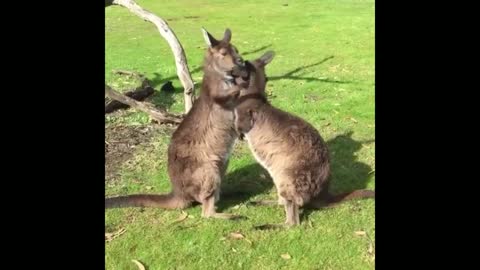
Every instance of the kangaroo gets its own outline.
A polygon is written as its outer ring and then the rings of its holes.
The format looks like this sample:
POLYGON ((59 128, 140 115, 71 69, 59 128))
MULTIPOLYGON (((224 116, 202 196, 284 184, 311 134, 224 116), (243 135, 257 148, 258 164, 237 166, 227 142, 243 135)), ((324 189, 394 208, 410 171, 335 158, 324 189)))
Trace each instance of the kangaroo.
MULTIPOLYGON (((337 195, 329 194, 330 172, 330 166, 329 153, 326 144, 316 129, 304 120, 289 113, 285 112, 270 105, 265 96, 265 90, 267 79, 265 72, 265 66, 274 58, 274 53, 270 51, 258 59, 251 62, 247 61, 246 65, 249 76, 249 85, 247 89, 242 90, 235 108, 235 125, 238 132, 245 137, 252 152, 257 161, 267 170, 273 179, 279 197, 278 204, 284 205, 286 216, 285 223, 289 226, 300 224, 299 208, 308 205, 315 207, 329 206, 349 199, 375 197, 375 192, 371 190, 358 190, 348 193, 337 195)), ((273 202, 264 202, 268 205, 273 202)), ((240 81, 245 78, 238 77, 240 81)))
POLYGON ((233 219, 239 216, 216 212, 215 203, 219 200, 220 192, 220 183, 225 174, 231 150, 238 136, 234 126, 233 102, 240 92, 241 86, 236 85, 232 72, 240 75, 245 68, 245 64, 236 47, 231 43, 231 31, 227 28, 221 41, 216 39, 202 27, 203 36, 208 46, 205 54, 203 67, 204 75, 199 97, 172 136, 168 151, 168 172, 172 187, 172 191, 167 194, 142 194, 105 198, 105 208, 120 207, 157 207, 167 209, 183 209, 198 201, 202 206, 202 217, 233 219))

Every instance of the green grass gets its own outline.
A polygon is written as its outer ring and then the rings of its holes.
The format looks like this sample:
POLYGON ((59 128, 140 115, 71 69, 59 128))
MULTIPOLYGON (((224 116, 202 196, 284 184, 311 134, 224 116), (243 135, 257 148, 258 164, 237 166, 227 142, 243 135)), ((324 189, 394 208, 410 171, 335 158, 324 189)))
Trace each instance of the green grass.
MULTIPOLYGON (((277 55, 266 69, 270 80, 267 88, 273 105, 302 117, 314 125, 329 144, 332 153, 333 171, 332 192, 349 191, 356 188, 375 188, 374 53, 374 0, 285 1, 267 0, 262 1, 248 0, 233 2, 224 0, 172 1, 141 0, 139 4, 167 20, 184 47, 194 81, 200 84, 203 73, 197 69, 202 63, 205 46, 200 30, 202 25, 216 37, 221 37, 226 26, 232 29, 232 41, 238 48, 245 59, 253 59, 271 48, 277 55)), ((150 269, 374 269, 374 264, 368 252, 368 238, 355 235, 355 231, 364 231, 375 240, 375 201, 371 200, 346 203, 334 209, 306 212, 300 227, 289 230, 258 231, 251 228, 258 224, 284 222, 283 208, 246 206, 247 201, 262 198, 275 198, 275 191, 265 171, 257 165, 244 142, 239 142, 234 149, 227 176, 223 183, 223 190, 245 192, 243 196, 221 199, 219 210, 247 216, 248 220, 232 221, 201 219, 199 205, 185 210, 190 216, 186 220, 172 225, 182 212, 153 209, 115 209, 106 211, 105 230, 111 232, 124 227, 127 232, 105 245, 106 269, 137 269, 131 259, 137 259, 150 269), (224 239, 231 232, 240 231, 251 241, 224 239), (287 252, 292 258, 286 261, 280 256, 287 252)), ((173 56, 168 46, 151 23, 145 22, 122 7, 106 7, 105 52, 106 61, 105 72, 107 83, 121 89, 136 83, 112 74, 113 69, 134 70, 145 74, 154 84, 157 91, 166 80, 171 80, 178 91, 172 95, 156 93, 153 102, 174 112, 181 112, 184 106, 181 85, 177 79, 173 56)), ((171 186, 166 171, 166 152, 171 132, 164 132, 136 150, 133 158, 122 165, 120 181, 106 184, 106 195, 140 192, 168 192, 171 186)), ((119 116, 107 116, 106 125, 129 125, 148 124, 148 117, 142 113, 129 110, 119 116)))

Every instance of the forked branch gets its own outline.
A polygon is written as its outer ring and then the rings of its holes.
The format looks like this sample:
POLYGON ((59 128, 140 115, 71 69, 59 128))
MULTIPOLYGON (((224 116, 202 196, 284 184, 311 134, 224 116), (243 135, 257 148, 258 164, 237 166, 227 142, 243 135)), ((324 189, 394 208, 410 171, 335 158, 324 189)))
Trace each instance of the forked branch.
POLYGON ((175 34, 169 26, 166 21, 152 13, 144 9, 132 0, 105 0, 105 6, 111 5, 111 3, 122 6, 143 19, 152 23, 156 26, 160 34, 168 43, 174 55, 176 64, 177 74, 184 89, 185 113, 189 111, 193 104, 194 100, 194 86, 192 78, 188 68, 188 66, 183 47, 182 47, 175 34))

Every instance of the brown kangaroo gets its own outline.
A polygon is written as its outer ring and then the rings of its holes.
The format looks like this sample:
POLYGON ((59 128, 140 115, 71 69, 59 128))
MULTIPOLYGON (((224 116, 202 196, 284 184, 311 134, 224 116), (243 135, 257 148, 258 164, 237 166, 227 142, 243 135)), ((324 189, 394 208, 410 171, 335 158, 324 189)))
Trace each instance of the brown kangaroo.
POLYGON ((349 199, 375 197, 375 192, 371 190, 358 190, 348 193, 337 195, 329 194, 330 172, 329 152, 326 144, 316 129, 304 120, 289 113, 285 112, 270 105, 265 96, 265 88, 267 80, 265 73, 265 67, 274 57, 274 52, 267 52, 257 60, 245 63, 249 74, 249 85, 247 89, 242 90, 235 109, 235 125, 238 132, 244 135, 255 158, 269 173, 273 179, 279 197, 278 204, 284 205, 286 214, 286 225, 300 225, 299 207, 309 204, 314 207, 329 206, 349 199))
POLYGON ((200 95, 182 122, 173 134, 168 150, 168 172, 172 186, 172 191, 167 194, 157 194, 153 195, 141 194, 109 198, 105 199, 105 208, 120 207, 156 207, 168 209, 185 208, 195 202, 202 203, 202 217, 227 218, 234 218, 239 216, 216 212, 215 203, 219 199, 220 191, 220 184, 227 168, 229 155, 237 136, 234 126, 233 101, 238 95, 241 87, 235 84, 232 72, 241 73, 245 68, 244 63, 235 46, 230 43, 231 37, 231 31, 227 29, 222 40, 217 40, 202 27, 203 34, 208 47, 205 55, 203 68, 204 74, 200 95))

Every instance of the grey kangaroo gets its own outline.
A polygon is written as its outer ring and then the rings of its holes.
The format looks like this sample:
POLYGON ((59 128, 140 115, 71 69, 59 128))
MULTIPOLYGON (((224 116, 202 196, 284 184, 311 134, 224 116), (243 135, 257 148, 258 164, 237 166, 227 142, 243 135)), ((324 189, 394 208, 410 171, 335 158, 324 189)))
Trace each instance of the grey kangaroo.
POLYGON ((172 186, 172 191, 167 194, 142 194, 105 198, 105 208, 120 207, 157 207, 167 209, 179 209, 188 207, 195 202, 202 204, 202 217, 224 218, 229 219, 239 217, 234 215, 216 212, 215 203, 219 200, 221 180, 224 176, 232 147, 238 137, 234 127, 233 102, 240 92, 241 87, 236 85, 232 73, 241 74, 245 69, 245 64, 237 49, 231 42, 231 31, 227 29, 222 40, 215 39, 212 35, 202 28, 203 35, 208 46, 205 56, 203 68, 204 74, 200 95, 182 122, 173 134, 168 150, 168 172, 172 186))
MULTIPOLYGON (((265 90, 267 79, 265 72, 265 67, 274 57, 274 52, 267 52, 257 60, 250 62, 246 61, 248 76, 238 77, 238 82, 249 80, 248 88, 242 90, 235 108, 235 126, 240 135, 245 137, 255 158, 270 173, 276 187, 279 199, 277 203, 284 206, 286 214, 286 225, 291 226, 300 224, 299 208, 308 204, 315 208, 333 205, 349 199, 375 197, 375 192, 371 190, 356 190, 352 192, 336 195, 329 194, 330 172, 330 166, 329 153, 326 144, 316 129, 304 120, 289 113, 285 112, 270 105, 265 96, 265 90)), ((261 204, 269 204, 274 203, 270 201, 261 204)))

